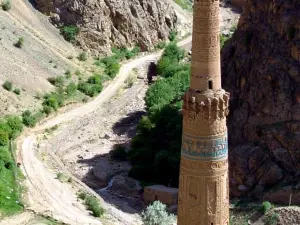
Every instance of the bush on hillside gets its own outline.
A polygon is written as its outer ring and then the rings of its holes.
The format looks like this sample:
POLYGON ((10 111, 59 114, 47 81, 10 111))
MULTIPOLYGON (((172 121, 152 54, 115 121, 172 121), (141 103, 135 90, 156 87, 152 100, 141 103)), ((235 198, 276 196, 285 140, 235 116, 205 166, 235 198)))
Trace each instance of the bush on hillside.
POLYGON ((145 225, 168 225, 173 224, 176 222, 176 218, 175 215, 171 214, 168 214, 167 210, 166 212, 166 205, 165 205, 158 201, 156 201, 151 204, 151 206, 150 204, 144 212, 142 212, 142 220, 145 225))
POLYGON ((24 44, 24 38, 23 37, 19 37, 18 41, 13 45, 18 48, 22 48, 24 44))
POLYGON ((15 88, 13 92, 17 95, 20 95, 21 92, 19 88, 15 88))
POLYGON ((53 85, 57 87, 60 87, 64 85, 65 81, 64 77, 62 76, 59 76, 55 77, 49 77, 47 80, 53 85))
POLYGON ((80 61, 87 61, 88 57, 87 52, 83 52, 79 54, 78 59, 80 61))
POLYGON ((108 57, 106 57, 101 60, 101 61, 105 66, 105 72, 110 78, 114 78, 118 73, 120 69, 120 64, 119 60, 112 56, 108 57))
MULTIPOLYGON (((52 92, 53 93, 49 93, 44 96, 43 106, 46 106, 51 108, 50 113, 53 109, 55 112, 58 108, 63 106, 64 105, 65 97, 62 95, 58 93, 52 92)), ((49 114, 45 111, 45 112, 47 115, 49 114)), ((49 111, 49 109, 46 110, 49 111)))
POLYGON ((72 96, 76 94, 77 89, 77 85, 73 82, 72 82, 68 84, 66 88, 66 92, 68 96, 72 96))
POLYGON ((177 32, 173 30, 171 31, 170 31, 169 35, 169 39, 171 42, 175 41, 177 33, 177 32))
POLYGON ((67 25, 69 26, 64 26, 60 28, 60 31, 62 35, 65 39, 66 40, 70 42, 74 42, 79 32, 79 28, 77 26, 71 25, 67 25))
POLYGON ((2 86, 5 90, 10 91, 12 91, 13 87, 12 83, 8 81, 5 81, 5 82, 2 86))
POLYGON ((23 124, 28 127, 33 127, 35 126, 37 122, 37 118, 33 115, 32 114, 30 110, 27 110, 22 113, 23 124))
POLYGON ((9 11, 11 8, 11 1, 9 0, 5 0, 1 5, 3 10, 5 11, 9 11))
MULTIPOLYGON (((89 83, 89 81, 87 82, 80 82, 78 85, 78 90, 86 95, 88 95, 90 97, 94 97, 100 93, 102 91, 103 87, 102 83, 97 84, 89 83)), ((90 81, 91 83, 91 80, 90 81)))

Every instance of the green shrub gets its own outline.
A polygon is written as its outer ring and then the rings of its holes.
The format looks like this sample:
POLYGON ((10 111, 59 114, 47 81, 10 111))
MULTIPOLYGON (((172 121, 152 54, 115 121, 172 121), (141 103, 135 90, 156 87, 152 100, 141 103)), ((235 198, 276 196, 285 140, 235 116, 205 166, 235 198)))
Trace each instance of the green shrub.
POLYGON ((73 82, 72 82, 68 84, 66 88, 66 92, 68 96, 72 96, 76 94, 77 89, 77 85, 73 82))
POLYGON ((151 204, 151 206, 150 204, 144 212, 142 212, 142 220, 145 225, 168 225, 172 224, 176 222, 176 218, 175 215, 171 214, 168 214, 167 210, 166 212, 166 205, 165 205, 158 201, 156 201, 151 204))
POLYGON ((22 115, 22 121, 25 126, 29 127, 33 127, 35 126, 37 122, 37 118, 33 115, 32 114, 30 110, 27 110, 23 112, 22 115))
POLYGON ((5 0, 1 5, 3 10, 6 11, 10 10, 11 8, 11 1, 9 0, 5 0))
POLYGON ((177 32, 173 30, 171 31, 170 31, 169 35, 169 39, 171 42, 175 41, 177 33, 177 32))
POLYGON ((263 214, 266 214, 272 207, 271 203, 267 201, 266 201, 262 203, 260 210, 263 214))
POLYGON ((62 76, 58 76, 56 77, 52 77, 48 78, 48 81, 53 85, 57 87, 60 87, 64 85, 65 81, 64 77, 62 76))
POLYGON ((162 41, 158 43, 155 47, 155 48, 160 49, 164 49, 166 45, 166 43, 162 41))
POLYGON ((111 157, 116 160, 125 161, 127 159, 128 153, 126 152, 126 148, 125 146, 121 144, 116 144, 118 145, 115 145, 113 150, 110 153, 111 157))
POLYGON ((43 105, 43 110, 42 108, 43 114, 44 112, 47 116, 51 114, 53 110, 53 108, 49 106, 45 105, 43 105))
POLYGON ((18 48, 22 48, 24 44, 24 38, 23 37, 19 37, 18 41, 13 45, 18 48))
POLYGON ((78 197, 83 200, 87 197, 87 193, 83 191, 81 191, 78 193, 78 197))
POLYGON ((80 61, 87 61, 88 56, 86 52, 83 52, 79 54, 78 59, 80 61))
MULTIPOLYGON (((62 107, 64 105, 65 97, 62 95, 58 93, 52 92, 53 93, 46 94, 44 97, 43 106, 47 106, 52 108, 55 112, 59 107, 62 107)), ((48 113, 44 111, 47 115, 48 113)))
POLYGON ((119 60, 112 56, 108 57, 106 57, 101 60, 101 61, 105 66, 105 72, 109 77, 113 78, 117 75, 119 71, 121 66, 120 65, 119 60))
POLYGON ((104 86, 100 83, 101 84, 93 84, 85 82, 80 82, 78 85, 78 90, 86 95, 91 96, 89 97, 93 97, 97 95, 102 91, 103 87, 104 86))
POLYGON ((63 26, 60 28, 60 32, 61 34, 65 39, 66 40, 70 42, 74 42, 79 32, 79 28, 77 26, 71 25, 67 25, 69 26, 63 26))
POLYGON ((85 199, 85 203, 87 206, 88 210, 92 211, 93 215, 93 216, 97 217, 101 217, 104 213, 105 212, 103 208, 101 207, 99 202, 97 198, 93 196, 87 196, 85 199))
POLYGON ((67 70, 65 73, 67 79, 70 79, 72 76, 72 74, 70 70, 67 70))
POLYGON ((4 81, 6 82, 1 86, 8 91, 12 91, 13 87, 12 83, 8 81, 4 81))
POLYGON ((13 92, 18 95, 20 95, 20 91, 21 92, 19 88, 15 88, 13 92))

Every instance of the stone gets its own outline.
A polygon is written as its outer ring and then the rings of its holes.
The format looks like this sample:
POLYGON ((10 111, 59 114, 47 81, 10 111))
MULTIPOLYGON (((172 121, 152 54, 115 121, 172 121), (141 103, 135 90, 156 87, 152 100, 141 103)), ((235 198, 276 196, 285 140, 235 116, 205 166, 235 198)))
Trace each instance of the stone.
POLYGON ((149 204, 157 200, 158 200, 164 204, 169 205, 169 206, 174 205, 178 203, 178 189, 176 188, 170 188, 163 185, 151 185, 153 186, 148 186, 144 188, 144 195, 143 193, 144 202, 147 204, 149 204))
POLYGON ((172 7, 168 4, 166 0, 111 0, 102 1, 96 0, 85 1, 75 0, 50 0, 35 0, 38 9, 42 12, 48 14, 56 14, 51 20, 58 25, 69 24, 79 26, 80 30, 75 42, 83 49, 88 50, 94 55, 111 53, 111 47, 130 47, 139 46, 143 51, 153 49, 156 44, 160 41, 164 41, 168 39, 169 33, 177 25, 177 17, 175 12, 172 7))

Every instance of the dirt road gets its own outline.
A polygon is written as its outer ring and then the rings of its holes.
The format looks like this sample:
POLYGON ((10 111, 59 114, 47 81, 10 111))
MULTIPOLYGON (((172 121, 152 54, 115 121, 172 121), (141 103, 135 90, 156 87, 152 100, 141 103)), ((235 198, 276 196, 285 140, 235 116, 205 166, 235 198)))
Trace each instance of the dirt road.
MULTIPOLYGON (((99 108, 115 94, 128 77, 131 70, 136 67, 150 60, 153 60, 157 58, 161 55, 162 51, 141 57, 122 65, 119 75, 111 83, 101 94, 92 101, 80 107, 51 119, 31 130, 29 135, 21 139, 22 145, 21 149, 22 167, 24 173, 27 178, 30 209, 37 212, 50 215, 54 218, 59 220, 68 224, 102 224, 99 220, 95 219, 88 214, 83 205, 78 202, 77 203, 76 192, 69 184, 62 183, 56 179, 56 174, 44 165, 37 157, 35 153, 36 138, 36 134, 41 132, 47 128, 53 127, 53 126, 71 121, 75 119, 81 118, 99 108)), ((118 218, 113 224, 124 224, 128 225, 133 224, 138 224, 138 222, 133 216, 133 219, 119 210, 116 209, 111 206, 106 205, 109 213, 118 218)), ((185 45, 191 41, 191 36, 179 43, 180 46, 185 45)))

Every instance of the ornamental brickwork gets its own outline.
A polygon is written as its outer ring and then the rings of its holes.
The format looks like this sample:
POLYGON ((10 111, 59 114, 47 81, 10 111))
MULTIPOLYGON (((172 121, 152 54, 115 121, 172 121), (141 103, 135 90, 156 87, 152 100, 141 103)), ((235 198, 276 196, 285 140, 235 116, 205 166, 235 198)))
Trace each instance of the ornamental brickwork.
POLYGON ((178 225, 229 225, 229 192, 228 169, 228 147, 226 117, 229 112, 229 101, 230 95, 221 88, 220 49, 219 12, 219 0, 194 0, 194 17, 192 51, 191 80, 190 88, 187 91, 184 97, 183 112, 183 128, 180 171, 178 205, 178 225))

